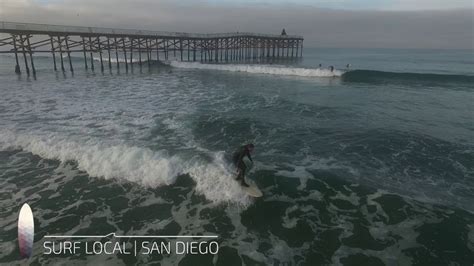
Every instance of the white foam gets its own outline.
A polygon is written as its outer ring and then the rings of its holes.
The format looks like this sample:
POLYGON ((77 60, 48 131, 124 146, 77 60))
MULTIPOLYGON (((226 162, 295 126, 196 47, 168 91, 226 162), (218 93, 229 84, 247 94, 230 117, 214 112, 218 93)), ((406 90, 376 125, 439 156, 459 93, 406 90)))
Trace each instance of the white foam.
POLYGON ((285 216, 283 216, 283 221, 282 226, 289 229, 294 228, 297 224, 299 219, 295 217, 291 218, 290 219, 289 214, 297 210, 298 210, 298 205, 294 205, 291 207, 287 208, 285 212, 285 216))
POLYGON ((235 203, 239 205, 248 206, 252 200, 246 195, 238 184, 232 178, 232 173, 227 168, 223 158, 223 153, 216 153, 211 162, 207 162, 200 158, 196 158, 190 161, 186 161, 177 156, 171 156, 165 151, 154 151, 148 148, 123 145, 108 146, 92 140, 85 143, 66 140, 55 136, 39 136, 20 134, 16 134, 10 131, 0 131, 0 149, 20 148, 47 159, 59 160, 63 162, 70 161, 77 161, 78 168, 92 176, 108 179, 122 179, 139 184, 146 187, 155 187, 172 184, 180 174, 189 174, 196 183, 196 191, 204 196, 209 200, 216 203, 235 203))
POLYGON ((315 68, 317 69, 305 68, 290 67, 279 65, 260 65, 238 64, 202 64, 198 62, 190 62, 170 61, 166 63, 174 67, 179 68, 197 69, 214 70, 219 70, 237 72, 242 72, 260 74, 283 75, 293 76, 312 77, 336 77, 340 76, 345 72, 338 70, 330 71, 329 69, 315 68))
POLYGON ((238 202, 242 205, 246 206, 251 203, 251 199, 246 194, 238 183, 234 181, 232 173, 228 170, 224 161, 224 152, 215 153, 212 163, 205 164, 197 162, 187 167, 186 173, 189 173, 196 183, 196 190, 205 195, 207 199, 216 202, 238 202))

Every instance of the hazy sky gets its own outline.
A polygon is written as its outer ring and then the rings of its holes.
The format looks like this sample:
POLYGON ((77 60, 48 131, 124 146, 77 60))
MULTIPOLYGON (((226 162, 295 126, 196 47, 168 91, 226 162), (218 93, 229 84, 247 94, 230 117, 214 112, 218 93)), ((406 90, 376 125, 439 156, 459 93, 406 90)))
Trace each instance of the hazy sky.
POLYGON ((216 32, 246 31, 278 34, 284 27, 289 34, 296 34, 305 36, 305 47, 360 47, 417 48, 454 48, 473 49, 474 27, 473 0, 292 0, 195 0, 165 1, 155 0, 0 0, 0 20, 70 25, 111 27, 171 31, 197 32, 201 33, 216 32))

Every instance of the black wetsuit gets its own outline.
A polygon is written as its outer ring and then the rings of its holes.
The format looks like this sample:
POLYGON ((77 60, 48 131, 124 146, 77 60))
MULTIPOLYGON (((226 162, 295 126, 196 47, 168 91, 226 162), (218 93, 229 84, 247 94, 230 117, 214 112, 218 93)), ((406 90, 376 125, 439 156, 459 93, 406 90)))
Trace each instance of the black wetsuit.
POLYGON ((236 167, 238 170, 237 180, 242 180, 243 183, 246 169, 246 166, 244 162, 243 163, 243 159, 246 155, 253 163, 253 161, 251 157, 249 149, 245 146, 241 146, 233 155, 233 162, 236 167))

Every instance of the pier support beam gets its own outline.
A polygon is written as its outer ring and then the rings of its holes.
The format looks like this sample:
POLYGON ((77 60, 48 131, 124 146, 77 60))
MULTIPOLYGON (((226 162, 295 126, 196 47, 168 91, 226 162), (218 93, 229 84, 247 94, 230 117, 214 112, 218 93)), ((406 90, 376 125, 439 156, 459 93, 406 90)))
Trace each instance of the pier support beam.
POLYGON ((157 39, 155 39, 156 44, 157 56, 157 61, 159 61, 159 40, 157 39))
POLYGON ((25 65, 25 67, 28 77, 30 74, 30 72, 26 56, 26 54, 24 42, 22 35, 20 35, 20 39, 22 51, 23 56, 25 65))
POLYGON ((100 36, 98 36, 97 39, 97 47, 99 54, 100 61, 101 67, 101 72, 104 72, 103 60, 102 53, 101 45, 100 36))
POLYGON ((168 45, 169 43, 167 38, 165 41, 164 39, 164 52, 165 60, 168 60, 168 45))
POLYGON ((296 45, 296 57, 298 57, 299 53, 298 54, 299 48, 299 44, 300 46, 299 41, 300 40, 297 40, 296 45))
MULTIPOLYGON (((130 41, 130 64, 132 71, 133 69, 133 61, 132 63, 133 59, 133 40, 135 39, 131 38, 129 39, 130 41)), ((124 46, 125 48, 125 43, 123 44, 124 46)), ((127 61, 126 59, 125 61, 127 61)))
POLYGON ((147 57, 147 62, 149 68, 150 66, 150 62, 151 64, 150 59, 151 61, 150 55, 148 42, 148 38, 145 38, 146 49, 147 57))
POLYGON ((89 40, 90 54, 91 70, 95 71, 94 70, 93 54, 93 48, 92 44, 93 45, 92 39, 89 35, 89 40))
POLYGON ((63 57, 62 44, 62 40, 60 36, 57 37, 58 41, 58 45, 60 53, 61 71, 62 70, 64 73, 65 71, 63 57))
POLYGON ((275 55, 276 49, 276 42, 274 39, 272 42, 272 50, 273 48, 272 57, 274 58, 276 54, 275 55))
POLYGON ((300 56, 301 57, 302 57, 303 49, 303 42, 301 42, 300 56))
POLYGON ((196 40, 193 40, 193 60, 195 63, 196 59, 196 40))
POLYGON ((106 39, 107 37, 107 46, 108 58, 108 62, 109 70, 113 69, 112 68, 111 59, 111 52, 110 54, 111 49, 109 37, 107 35, 106 39))
POLYGON ((57 68, 55 54, 55 50, 54 45, 53 38, 54 37, 50 36, 50 40, 51 48, 52 55, 54 68, 54 71, 57 71, 57 68))
POLYGON ((278 59, 280 56, 280 42, 278 41, 276 41, 277 56, 278 59))
POLYGON ((148 37, 146 38, 145 39, 145 48, 147 51, 147 56, 148 64, 147 64, 150 68, 151 63, 153 59, 151 43, 151 41, 148 37))
POLYGON ((32 69, 33 75, 36 76, 36 71, 33 58, 33 53, 30 42, 30 36, 28 35, 27 34, 26 39, 27 43, 30 56, 31 65, 32 69))
POLYGON ((117 39, 118 38, 114 37, 114 44, 115 52, 116 60, 117 70, 121 69, 120 68, 119 60, 118 51, 118 46, 117 39))
POLYGON ((20 66, 19 65, 18 52, 16 42, 16 35, 12 35, 14 50, 15 60, 16 61, 15 72, 17 74, 21 74, 20 66))
POLYGON ((215 62, 218 62, 219 60, 219 39, 216 39, 215 42, 215 62))
POLYGON ((179 39, 179 43, 180 49, 179 47, 180 51, 180 60, 183 61, 183 44, 182 39, 179 39))
POLYGON ((68 38, 70 37, 66 36, 65 39, 66 46, 68 57, 70 68, 71 73, 73 73, 74 72, 72 64, 71 56, 71 52, 69 47, 68 38))
MULTIPOLYGON (((126 68, 127 73, 128 71, 127 56, 126 48, 125 43, 125 38, 122 38, 123 49, 124 57, 125 64, 126 68)), ((130 58, 132 58, 132 54, 131 53, 130 58)))
POLYGON ((148 47, 148 38, 145 38, 145 42, 146 56, 147 64, 149 68, 150 66, 150 51, 148 47))
POLYGON ((292 39, 291 44, 291 56, 293 59, 294 55, 294 42, 292 39))
POLYGON ((86 42, 84 37, 80 37, 82 38, 83 52, 84 62, 86 71, 88 68, 87 60, 86 51, 86 47, 85 42, 86 42))
POLYGON ((176 58, 176 53, 177 43, 176 39, 173 39, 173 56, 175 60, 176 58))
POLYGON ((142 63, 141 52, 142 54, 141 47, 141 40, 139 37, 138 42, 138 47, 139 63, 140 67, 142 67, 142 63))
POLYGON ((190 51, 191 41, 189 40, 187 40, 187 60, 189 63, 190 59, 190 51))
POLYGON ((200 54, 200 61, 202 64, 203 60, 203 49, 202 40, 199 40, 200 54))
POLYGON ((270 49, 271 43, 269 39, 268 38, 266 42, 267 50, 267 58, 271 57, 270 56, 270 49))

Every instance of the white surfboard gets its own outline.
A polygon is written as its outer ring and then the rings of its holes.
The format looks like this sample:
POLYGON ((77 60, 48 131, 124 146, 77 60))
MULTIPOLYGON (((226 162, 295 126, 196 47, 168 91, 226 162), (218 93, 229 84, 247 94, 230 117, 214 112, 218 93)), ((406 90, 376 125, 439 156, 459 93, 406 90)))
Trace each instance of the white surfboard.
MULTIPOLYGON (((263 194, 254 181, 245 178, 245 182, 250 186, 248 187, 242 186, 242 188, 249 196, 256 197, 261 197, 264 195, 263 194)), ((246 157, 244 157, 243 160, 247 168, 247 172, 248 171, 253 167, 253 162, 251 161, 246 157)))
POLYGON ((246 183, 250 186, 248 187, 242 186, 242 188, 249 196, 256 197, 262 197, 263 195, 263 193, 261 191, 253 181, 250 181, 246 179, 246 183))
POLYGON ((32 253, 33 244, 34 238, 34 223, 33 214, 29 205, 26 202, 21 208, 18 220, 18 239, 21 257, 26 258, 31 257, 32 253))

